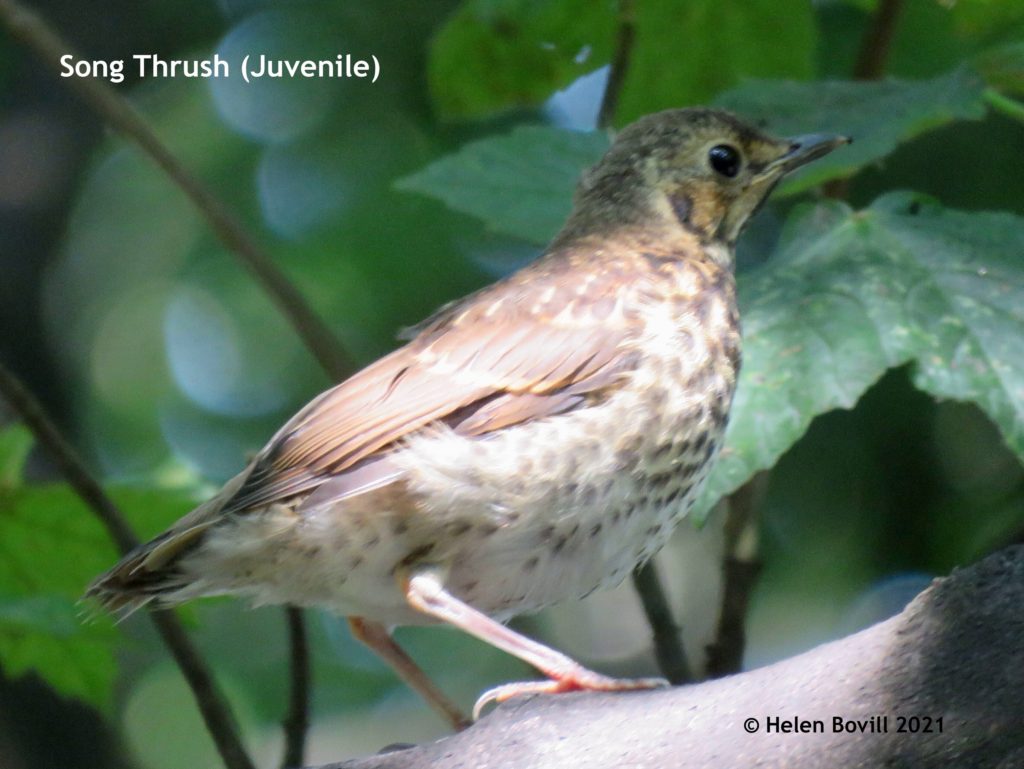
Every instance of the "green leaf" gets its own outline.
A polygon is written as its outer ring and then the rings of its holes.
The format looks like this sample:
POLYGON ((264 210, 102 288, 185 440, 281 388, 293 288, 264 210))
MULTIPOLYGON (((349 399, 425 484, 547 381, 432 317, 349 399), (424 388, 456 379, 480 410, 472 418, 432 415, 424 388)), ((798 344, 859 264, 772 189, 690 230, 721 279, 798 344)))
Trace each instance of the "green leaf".
POLYGON ((1024 94, 1024 39, 990 49, 978 55, 972 60, 972 64, 984 78, 988 84, 1000 91, 1018 94, 1024 94))
MULTIPOLYGON (((116 671, 115 656, 118 635, 108 617, 87 618, 78 602, 90 580, 116 561, 117 554, 105 529, 75 493, 66 484, 22 485, 0 487, 0 665, 8 677, 35 671, 57 691, 103 708, 109 705, 116 671)), ((112 495, 132 522, 149 533, 167 525, 192 506, 191 494, 181 489, 127 488, 114 489, 112 495)))
POLYGON ((951 5, 949 9, 958 35, 966 41, 975 45, 1004 43, 1019 40, 1024 32, 1024 6, 1017 0, 983 0, 971 2, 959 2, 951 5))
POLYGON ((441 115, 449 117, 476 117, 511 107, 537 104, 578 77, 606 63, 609 59, 615 21, 613 2, 588 0, 467 0, 446 23, 432 42, 428 64, 428 79, 435 106, 441 115))
POLYGON ((0 595, 0 625, 6 628, 8 632, 20 627, 23 631, 41 631, 59 638, 69 637, 77 633, 80 622, 77 608, 63 596, 55 595, 18 596, 0 595))
POLYGON ((817 35, 812 4, 801 0, 676 0, 672 2, 638 2, 636 12, 636 35, 631 60, 617 111, 616 123, 621 125, 647 113, 663 109, 707 103, 715 94, 738 83, 744 76, 805 78, 811 76, 817 35))
POLYGON ((805 208, 789 222, 777 252, 766 265, 738 280, 744 329, 744 364, 722 454, 714 469, 698 512, 705 513, 720 496, 731 492, 760 470, 768 468, 804 433, 813 417, 831 409, 852 407, 868 387, 889 368, 912 362, 915 384, 934 395, 977 403, 996 424, 1011 449, 1024 459, 1024 258, 1024 219, 1006 214, 949 211, 908 194, 891 194, 859 213, 838 202, 805 208))
POLYGON ((112 643, 114 635, 110 621, 83 623, 71 634, 60 615, 74 614, 75 603, 90 578, 112 563, 116 554, 104 531, 69 488, 59 485, 24 487, 0 495, 0 592, 7 600, 0 614, 0 662, 9 677, 34 670, 58 691, 102 707, 109 704, 115 668, 112 643), (24 616, 26 604, 15 605, 13 601, 24 601, 41 595, 49 599, 29 623, 24 616))
POLYGON ((20 424, 14 424, 0 430, 0 489, 11 489, 20 484, 24 467, 33 444, 33 439, 29 430, 20 424))
POLYGON ((478 217, 491 229, 543 245, 556 233, 570 212, 573 192, 582 169, 597 161, 608 147, 608 138, 603 132, 579 133, 548 127, 519 127, 510 134, 492 137, 468 144, 452 155, 444 157, 416 173, 397 182, 397 189, 417 192, 439 199, 454 209, 478 217))
POLYGON ((788 81, 750 81, 718 98, 715 103, 763 126, 769 131, 781 136, 822 132, 840 133, 853 137, 853 143, 815 162, 783 182, 779 190, 784 194, 792 194, 831 179, 850 177, 862 168, 883 158, 903 143, 922 133, 956 120, 982 118, 985 113, 983 98, 984 84, 978 76, 963 68, 933 79, 917 81, 887 80, 874 82, 826 81, 803 83, 788 81))
MULTIPOLYGON (((850 177, 867 164, 874 163, 920 133, 958 119, 978 118, 984 115, 983 84, 977 76, 961 69, 932 80, 912 81, 798 83, 790 81, 752 81, 722 96, 717 103, 782 135, 829 132, 851 135, 855 142, 819 160, 781 184, 782 193, 794 193, 832 179, 850 177)), ((548 127, 519 127, 510 134, 490 137, 469 144, 395 184, 398 189, 417 192, 439 199, 455 210, 480 218, 490 229, 544 245, 556 233, 570 211, 572 192, 582 170, 598 161, 609 144, 603 132, 583 133, 548 127)))

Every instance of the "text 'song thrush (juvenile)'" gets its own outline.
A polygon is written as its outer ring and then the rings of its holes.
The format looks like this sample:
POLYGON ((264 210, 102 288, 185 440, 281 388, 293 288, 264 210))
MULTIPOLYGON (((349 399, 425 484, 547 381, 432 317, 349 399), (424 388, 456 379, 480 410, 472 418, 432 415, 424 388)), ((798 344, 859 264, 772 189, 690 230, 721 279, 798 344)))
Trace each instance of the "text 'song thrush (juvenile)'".
POLYGON ((323 607, 348 617, 353 630, 454 725, 464 725, 462 715, 389 637, 387 626, 446 621, 528 662, 548 680, 505 685, 484 694, 476 707, 520 693, 647 688, 661 683, 658 679, 622 680, 604 676, 500 624, 515 615, 616 585, 661 548, 693 502, 722 442, 740 364, 740 330, 733 272, 734 244, 745 224, 783 175, 847 142, 843 137, 819 135, 776 139, 719 110, 679 108, 644 117, 621 131, 606 154, 579 182, 572 214, 540 258, 511 276, 441 309, 415 329, 412 341, 319 396, 292 418, 221 492, 98 578, 88 591, 111 610, 170 605, 205 595, 235 594, 253 601, 323 607))

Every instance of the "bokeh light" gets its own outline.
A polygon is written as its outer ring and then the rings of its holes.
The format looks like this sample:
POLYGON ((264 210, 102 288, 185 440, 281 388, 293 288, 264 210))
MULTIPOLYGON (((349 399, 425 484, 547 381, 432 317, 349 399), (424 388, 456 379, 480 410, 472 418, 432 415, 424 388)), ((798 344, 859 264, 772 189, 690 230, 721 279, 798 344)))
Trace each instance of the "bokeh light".
POLYGON ((230 64, 232 76, 208 80, 214 103, 226 122, 244 134, 262 141, 279 142, 293 139, 313 129, 331 109, 340 91, 339 80, 328 78, 255 78, 247 83, 241 76, 243 58, 250 56, 249 71, 256 70, 258 57, 262 54, 269 59, 282 60, 332 59, 341 47, 340 41, 331 38, 314 16, 297 9, 274 9, 256 13, 235 25, 217 46, 216 53, 230 64))

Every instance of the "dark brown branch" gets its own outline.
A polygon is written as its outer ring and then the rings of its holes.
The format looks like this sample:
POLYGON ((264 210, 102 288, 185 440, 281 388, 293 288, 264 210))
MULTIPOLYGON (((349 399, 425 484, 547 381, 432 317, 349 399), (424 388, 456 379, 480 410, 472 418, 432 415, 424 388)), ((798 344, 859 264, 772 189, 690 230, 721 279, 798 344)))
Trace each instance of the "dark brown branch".
MULTIPOLYGON (((223 203, 166 148, 140 113, 111 86, 97 78, 70 77, 62 81, 114 129, 138 145, 188 198, 205 219, 220 241, 251 272, 329 375, 337 381, 354 371, 353 363, 324 323, 307 304, 299 292, 273 262, 272 258, 257 244, 223 203)), ((59 71, 61 56, 74 52, 72 47, 63 39, 35 12, 14 0, 0 0, 0 20, 15 37, 30 48, 54 70, 59 71)))
POLYGON ((854 78, 860 80, 877 80, 883 76, 895 31, 896 25, 902 6, 902 0, 879 0, 879 4, 864 33, 853 71, 854 78))
POLYGON ((499 707, 468 730, 436 742, 333 765, 320 769, 567 769, 584 766, 588 769, 718 769, 722 767, 785 767, 789 769, 833 769, 837 767, 913 767, 917 769, 1024 766, 1024 699, 1020 695, 1024 671, 1024 547, 1016 545, 934 583, 899 615, 856 634, 779 663, 734 676, 679 688, 631 693, 578 693, 517 698, 499 707), (821 733, 767 731, 768 719, 821 721, 821 733), (864 724, 862 732, 833 731, 835 716, 864 724), (898 716, 918 718, 915 732, 899 731, 898 716), (750 733, 745 726, 746 719, 755 719, 750 733))
POLYGON ((725 500, 725 540, 723 564, 724 575, 721 607, 714 641, 707 648, 707 676, 713 679, 741 671, 746 642, 745 625, 751 595, 761 570, 761 564, 757 555, 758 515, 767 487, 768 472, 762 470, 725 500))
POLYGON ((207 728, 227 769, 256 769, 241 740, 240 730, 228 703, 221 692, 205 662, 188 637, 177 615, 171 610, 152 610, 149 615, 191 689, 207 728))
POLYGON ((597 122, 598 128, 607 128, 611 126, 616 112, 620 96, 628 71, 635 39, 635 0, 618 0, 618 21, 615 46, 606 84, 598 114, 597 122))
MULTIPOLYGON (((894 36, 899 15, 902 8, 902 0, 879 0, 879 4, 870 19, 861 39, 859 50, 852 74, 856 80, 877 80, 883 76, 894 36)), ((849 179, 837 179, 824 184, 823 191, 826 196, 835 199, 846 199, 849 189, 849 179)))
POLYGON ((675 621, 664 591, 656 565, 653 558, 633 573, 634 586, 641 600, 646 617, 652 630, 655 655, 660 670, 667 680, 674 685, 689 683, 693 678, 687 661, 679 627, 675 621))
MULTIPOLYGON (((40 446, 46 451, 69 484, 103 524, 123 555, 139 542, 121 512, 92 476, 73 448, 48 417, 37 400, 6 367, 0 364, 0 393, 32 432, 40 446)), ((189 684, 208 729, 225 764, 228 769, 255 769, 241 741, 239 730, 228 705, 199 654, 186 635, 176 615, 169 611, 151 611, 149 615, 189 684)))
POLYGON ((103 524, 120 552, 124 554, 140 543, 118 509, 91 475, 72 448, 43 410, 41 404, 7 368, 0 363, 0 393, 23 423, 34 435, 38 443, 46 449, 56 468, 76 493, 93 511, 103 524))
POLYGON ((285 745, 282 763, 282 769, 301 766, 304 761, 306 736, 309 724, 309 694, 310 668, 307 633, 302 609, 287 606, 286 612, 291 660, 291 686, 288 712, 283 722, 285 745))

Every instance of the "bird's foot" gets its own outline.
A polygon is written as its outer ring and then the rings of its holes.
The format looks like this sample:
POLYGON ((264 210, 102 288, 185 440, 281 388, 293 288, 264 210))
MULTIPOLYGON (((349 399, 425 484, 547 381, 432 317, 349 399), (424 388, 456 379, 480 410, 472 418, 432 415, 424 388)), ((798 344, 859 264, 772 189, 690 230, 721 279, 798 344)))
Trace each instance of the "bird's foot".
POLYGON ((591 671, 565 655, 538 642, 528 638, 501 624, 452 595, 445 589, 441 575, 428 568, 408 574, 400 574, 399 579, 410 605, 428 615, 446 621, 472 635, 530 664, 547 676, 549 680, 506 684, 487 691, 478 699, 473 711, 473 720, 477 719, 485 706, 491 702, 501 702, 521 694, 579 691, 626 691, 658 688, 669 685, 664 679, 616 679, 591 671))
POLYGON ((477 720, 486 706, 492 702, 502 703, 513 697, 529 694, 553 694, 574 691, 626 691, 645 690, 668 687, 669 681, 659 678, 621 679, 608 677, 582 667, 560 677, 547 680, 508 683, 488 690, 479 697, 473 708, 473 719, 477 720))

